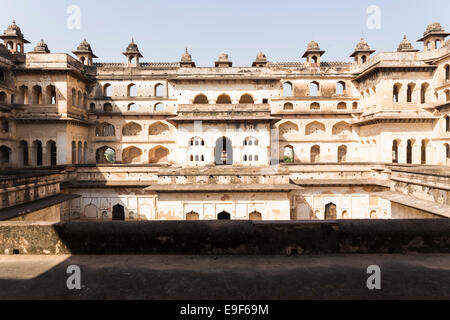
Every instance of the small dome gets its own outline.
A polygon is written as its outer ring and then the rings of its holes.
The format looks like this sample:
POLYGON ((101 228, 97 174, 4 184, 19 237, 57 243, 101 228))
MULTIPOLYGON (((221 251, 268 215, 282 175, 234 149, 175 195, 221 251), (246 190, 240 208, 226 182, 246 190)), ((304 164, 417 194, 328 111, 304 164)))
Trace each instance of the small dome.
POLYGON ((10 24, 4 32, 5 35, 12 35, 16 36, 23 37, 23 35, 20 28, 16 25, 15 20, 13 20, 11 26, 10 24))
POLYGON ((443 32, 444 30, 440 24, 439 22, 435 22, 428 25, 424 34, 425 35, 431 32, 443 32))
POLYGON ((130 44, 128 46, 126 50, 129 51, 137 51, 139 50, 137 44, 134 43, 134 38, 132 38, 132 40, 130 44))
POLYGON ((310 50, 313 51, 320 51, 320 49, 319 45, 316 41, 312 40, 307 46, 307 50, 310 51, 310 50))
POLYGON ((50 49, 49 51, 47 44, 41 39, 35 47, 33 52, 38 53, 50 53, 50 49))
POLYGON ((267 59, 265 54, 264 53, 260 51, 260 52, 257 53, 256 57, 256 61, 266 61, 267 59))
POLYGON ((222 52, 219 56, 218 62, 219 61, 228 61, 229 59, 228 54, 222 52))
POLYGON ((357 44, 355 48, 355 51, 357 51, 370 50, 370 47, 366 41, 362 38, 361 39, 357 44))
POLYGON ((397 51, 400 52, 416 51, 416 50, 412 45, 409 40, 408 41, 405 34, 403 38, 403 39, 400 43, 398 48, 397 51))
POLYGON ((90 44, 85 40, 87 39, 83 39, 83 41, 81 42, 77 48, 77 51, 87 51, 92 52, 92 50, 90 44))
POLYGON ((192 58, 190 54, 188 53, 188 49, 186 48, 185 53, 182 55, 181 60, 183 62, 192 62, 192 58))

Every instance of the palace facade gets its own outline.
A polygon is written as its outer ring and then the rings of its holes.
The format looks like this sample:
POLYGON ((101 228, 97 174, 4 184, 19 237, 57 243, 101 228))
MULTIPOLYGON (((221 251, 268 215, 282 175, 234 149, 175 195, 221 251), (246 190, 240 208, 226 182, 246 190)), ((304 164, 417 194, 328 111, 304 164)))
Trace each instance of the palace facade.
POLYGON ((250 66, 235 66, 225 52, 210 66, 197 66, 187 50, 178 62, 141 62, 142 55, 133 39, 123 53, 125 62, 93 62, 97 57, 87 40, 83 40, 72 54, 52 53, 44 41, 39 41, 32 51, 24 52, 28 41, 14 21, 0 36, 4 43, 0 45, 0 161, 6 181, 2 188, 2 208, 8 208, 47 197, 45 183, 33 190, 28 182, 13 183, 24 172, 38 174, 50 171, 52 190, 72 197, 62 197, 59 216, 63 220, 253 219, 264 220, 367 218, 450 217, 450 43, 440 23, 431 23, 418 41, 424 44, 422 50, 415 49, 405 36, 395 51, 375 53, 363 38, 350 53, 351 62, 323 61, 324 50, 314 40, 308 44, 301 61, 272 62, 260 51, 250 66), (54 187, 54 175, 59 176, 60 186, 54 187))

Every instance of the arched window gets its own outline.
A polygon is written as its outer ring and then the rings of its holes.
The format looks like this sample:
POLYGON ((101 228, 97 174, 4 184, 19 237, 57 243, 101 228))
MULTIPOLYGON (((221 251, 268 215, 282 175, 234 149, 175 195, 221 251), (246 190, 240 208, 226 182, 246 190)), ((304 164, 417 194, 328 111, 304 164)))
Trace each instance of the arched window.
POLYGON ((255 210, 256 211, 254 211, 250 213, 249 214, 249 220, 262 220, 262 216, 261 213, 255 210))
POLYGON ((231 104, 231 99, 229 95, 225 94, 220 94, 222 95, 219 95, 217 99, 216 104, 231 104))
POLYGON ((326 204, 325 209, 324 216, 325 220, 336 220, 337 218, 336 206, 335 204, 330 202, 331 203, 326 204))
POLYGON ((156 103, 154 107, 154 111, 160 112, 164 111, 164 104, 162 103, 156 103))
POLYGON ((361 59, 362 63, 366 63, 367 59, 367 58, 364 54, 362 57, 361 55, 361 59))
POLYGON ((450 65, 447 65, 443 68, 445 68, 445 80, 448 81, 450 80, 450 65))
POLYGON ((422 140, 421 143, 421 164, 426 164, 426 150, 428 142, 428 140, 422 140))
POLYGON ((77 145, 77 163, 80 164, 82 163, 82 158, 83 160, 82 153, 82 143, 80 140, 77 145))
POLYGON ((309 96, 318 96, 319 94, 319 83, 315 81, 314 81, 310 83, 309 88, 309 96))
POLYGON ((294 162, 294 150, 292 146, 290 145, 288 145, 283 148, 283 162, 287 163, 291 163, 294 162))
POLYGON ((353 102, 352 107, 353 110, 356 110, 358 108, 358 104, 355 100, 355 102, 353 102))
POLYGON ((9 147, 3 145, 3 146, 0 147, 0 166, 7 166, 10 164, 10 160, 11 150, 9 147))
POLYGON ((164 85, 159 83, 155 87, 155 96, 160 97, 166 96, 165 91, 164 85))
POLYGON ((230 213, 226 212, 227 211, 223 211, 219 213, 218 212, 217 219, 220 220, 230 220, 231 218, 231 217, 230 213))
POLYGON ((136 136, 140 134, 142 130, 142 128, 138 123, 134 122, 130 122, 123 127, 122 131, 122 135, 125 136, 136 136))
POLYGON ((103 106, 103 111, 106 112, 112 112, 112 107, 111 103, 105 103, 103 106))
POLYGON ((293 110, 293 104, 288 102, 289 103, 285 103, 283 107, 283 110, 293 110))
POLYGON ((84 142, 83 153, 83 163, 87 163, 87 151, 88 153, 87 146, 87 142, 84 142))
POLYGON ((115 136, 115 129, 113 125, 105 122, 100 124, 96 127, 96 136, 115 136))
POLYGON ((107 97, 111 97, 112 95, 112 88, 110 84, 105 84, 103 88, 104 88, 104 96, 107 97))
POLYGON ((450 132, 450 115, 447 115, 445 118, 446 128, 446 132, 450 132))
POLYGON ((28 166, 29 164, 29 154, 28 145, 27 141, 20 141, 19 146, 20 164, 23 166, 28 166))
POLYGON ((196 104, 208 104, 208 97, 207 99, 206 95, 202 94, 197 94, 199 95, 195 96, 193 103, 196 104))
POLYGON ((426 94, 427 96, 428 83, 423 83, 421 86, 421 104, 427 103, 426 102, 426 94))
POLYGON ((32 104, 42 104, 42 88, 38 85, 36 85, 32 87, 32 104))
POLYGON ((435 39, 435 49, 439 49, 441 46, 441 42, 438 38, 436 41, 435 39))
POLYGON ((310 110, 320 110, 320 104, 316 102, 314 102, 310 104, 310 110))
POLYGON ((311 59, 312 64, 315 66, 317 66, 318 58, 316 56, 312 56, 311 59))
POLYGON ((1 68, 0 70, 0 81, 5 81, 5 74, 3 70, 1 68))
POLYGON ((49 104, 56 104, 56 90, 55 86, 51 85, 48 85, 46 88, 46 93, 47 99, 46 103, 49 104))
POLYGON ((47 143, 48 163, 52 166, 56 166, 56 142, 52 140, 49 140, 47 143))
POLYGON ((136 97, 137 95, 137 86, 134 84, 132 83, 128 85, 127 90, 127 96, 130 97, 136 97))
POLYGON ((168 149, 162 146, 156 146, 149 151, 149 162, 152 163, 163 163, 168 161, 169 151, 168 149))
POLYGON ((96 103, 90 103, 89 108, 90 112, 94 112, 96 107, 95 104, 96 103))
POLYGON ((293 88, 292 84, 288 81, 283 83, 283 96, 286 97, 291 97, 293 93, 293 88))
POLYGON ((205 144, 204 145, 204 140, 202 138, 196 137, 194 137, 190 139, 190 145, 193 146, 204 146, 205 144))
POLYGON ((393 87, 393 101, 394 103, 398 103, 399 101, 399 96, 400 84, 395 84, 393 87))
POLYGON ((340 81, 336 83, 336 94, 338 95, 342 95, 344 94, 346 89, 345 83, 344 81, 340 81))
POLYGON ((137 111, 138 107, 135 103, 130 103, 128 106, 128 111, 135 111, 133 112, 137 111))
POLYGON ((409 139, 408 141, 407 139, 407 144, 406 153, 407 163, 410 164, 412 163, 412 144, 413 144, 411 139, 409 139))
POLYGON ((320 147, 317 145, 315 145, 311 147, 310 154, 310 162, 312 163, 316 163, 320 161, 320 147))
POLYGON ((392 147, 392 163, 398 163, 398 142, 397 140, 393 140, 392 147))
POLYGON ((32 154, 33 165, 41 166, 43 163, 43 155, 42 142, 38 140, 34 140, 36 141, 33 141, 32 148, 33 156, 32 154))
POLYGON ((412 102, 412 96, 415 85, 414 83, 409 83, 407 87, 407 102, 410 103, 412 102))
POLYGON ((0 120, 1 131, 2 133, 6 133, 9 132, 9 123, 7 118, 5 117, 1 117, 0 120))
POLYGON ((199 215, 196 211, 195 213, 192 209, 192 211, 186 213, 186 220, 199 220, 199 215))
POLYGON ((447 142, 445 145, 444 143, 446 155, 446 163, 449 164, 450 164, 450 146, 447 142))
POLYGON ((133 163, 137 163, 141 162, 141 160, 142 150, 134 146, 132 146, 125 148, 122 152, 122 163, 127 164, 133 163))
POLYGON ((339 110, 343 110, 347 109, 347 106, 345 102, 339 102, 337 105, 337 109, 339 110))
POLYGON ((103 147, 97 149, 96 152, 96 163, 104 164, 109 163, 114 163, 116 158, 115 155, 115 150, 112 148, 107 146, 103 146, 103 147))
POLYGON ((243 95, 242 95, 239 101, 240 104, 253 104, 254 102, 254 101, 253 97, 249 94, 245 94, 243 95))
POLYGON ((338 146, 337 157, 339 163, 344 162, 346 161, 347 153, 347 147, 344 145, 338 146))
POLYGON ((125 220, 125 211, 123 206, 119 204, 117 204, 113 206, 112 216, 112 220, 121 220, 121 221, 125 220))
POLYGON ((72 164, 76 164, 77 158, 77 151, 76 142, 74 141, 72 141, 72 147, 71 151, 72 157, 72 164))

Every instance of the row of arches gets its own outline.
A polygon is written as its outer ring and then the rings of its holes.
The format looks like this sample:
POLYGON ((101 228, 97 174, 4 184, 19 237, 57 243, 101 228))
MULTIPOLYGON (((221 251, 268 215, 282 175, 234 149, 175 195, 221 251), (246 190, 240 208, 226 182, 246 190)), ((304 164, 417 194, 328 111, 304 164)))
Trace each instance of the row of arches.
POLYGON ((87 163, 87 157, 88 151, 87 146, 87 142, 84 142, 84 145, 81 141, 77 141, 79 142, 72 141, 71 148, 72 160, 72 164, 80 164, 87 163))
MULTIPOLYGON (((338 110, 347 110, 347 103, 342 101, 337 103, 336 108, 338 110)), ((312 102, 310 105, 310 110, 320 110, 321 108, 320 103, 316 102, 312 102)), ((283 105, 283 110, 294 110, 294 105, 290 102, 288 102, 283 105)), ((356 101, 352 103, 352 109, 354 110, 358 108, 358 104, 356 101)))
MULTIPOLYGON (((193 104, 209 104, 209 100, 207 96, 205 94, 201 93, 194 97, 193 104)), ((232 101, 230 96, 226 94, 222 94, 217 97, 215 104, 232 104, 232 101)), ((241 96, 239 100, 239 104, 254 104, 254 100, 253 96, 247 93, 241 96)))
MULTIPOLYGON (((292 145, 286 145, 283 149, 283 155, 282 162, 287 163, 295 163, 295 156, 294 149, 292 145)), ((310 147, 310 163, 317 163, 321 161, 321 150, 320 146, 316 144, 310 147)), ((347 145, 340 145, 337 149, 337 162, 339 163, 347 161, 347 145)))
MULTIPOLYGON (((96 150, 96 163, 101 164, 108 164, 116 163, 116 150, 109 146, 102 146, 96 150)), ((122 163, 126 164, 137 163, 142 163, 141 157, 143 153, 141 149, 134 146, 130 146, 122 150, 122 163)), ((149 163, 164 163, 168 162, 169 150, 162 146, 158 145, 149 150, 148 155, 149 163)))
MULTIPOLYGON (((165 108, 163 103, 161 102, 157 102, 152 107, 153 111, 158 112, 163 112, 165 108)), ((101 107, 103 112, 113 112, 113 105, 109 102, 105 102, 101 107)), ((134 112, 135 112, 139 111, 139 107, 136 103, 132 102, 127 105, 127 111, 134 112)), ((89 106, 89 111, 91 112, 95 112, 97 107, 96 104, 92 102, 89 106)))
MULTIPOLYGON (((232 215, 228 212, 224 210, 218 213, 217 214, 217 220, 230 220, 232 215)), ((185 220, 199 220, 199 213, 196 212, 192 210, 191 211, 186 213, 185 216, 185 220)), ((255 210, 248 214, 248 219, 251 220, 262 220, 262 214, 255 210)))
POLYGON ((18 96, 16 99, 16 95, 11 95, 11 104, 37 105, 52 105, 57 104, 57 98, 56 87, 51 84, 44 87, 37 85, 32 86, 30 91, 29 86, 23 85, 18 88, 18 96))
MULTIPOLYGON (((305 136, 314 135, 320 135, 325 134, 326 128, 325 124, 321 122, 317 121, 309 122, 305 127, 305 136)), ((298 125, 290 121, 286 121, 279 126, 279 132, 281 136, 292 134, 298 134, 299 130, 298 125)), ((333 135, 350 134, 352 130, 350 124, 344 121, 340 121, 332 126, 331 131, 333 135)))
MULTIPOLYGON (((165 88, 165 87, 162 83, 158 83, 154 86, 153 95, 157 97, 165 97, 167 94, 165 88)), ((130 97, 136 97, 138 96, 137 92, 137 88, 136 84, 132 83, 131 83, 127 85, 127 96, 130 97)), ((103 86, 103 95, 106 97, 112 97, 112 86, 109 82, 103 86)))
MULTIPOLYGON (((411 164, 417 162, 421 164, 427 164, 429 161, 428 156, 429 154, 428 149, 430 141, 429 139, 424 139, 420 140, 410 139, 406 140, 406 145, 403 145, 401 139, 395 139, 392 143, 392 163, 404 163, 411 164), (415 152, 420 152, 420 163, 419 160, 419 155, 415 152), (400 154, 404 151, 404 155, 400 154)), ((447 163, 450 163, 450 147, 449 143, 444 143, 445 157, 447 163)))
MULTIPOLYGON (((309 96, 319 96, 320 92, 320 85, 318 81, 313 81, 308 84, 309 91, 309 96)), ((286 97, 292 97, 293 95, 293 86, 292 82, 288 81, 284 81, 282 86, 283 92, 283 96, 286 97)), ((345 95, 347 89, 345 81, 340 81, 336 82, 335 87, 335 94, 338 95, 345 95)))
MULTIPOLYGON (((404 89, 401 88, 405 87, 401 83, 397 83, 393 85, 393 89, 392 98, 394 103, 406 102, 409 103, 415 103, 413 93, 416 88, 416 83, 408 83, 406 86, 406 101, 400 99, 401 95, 401 93, 404 89)), ((422 104, 426 103, 428 99, 427 94, 428 96, 428 92, 429 84, 425 82, 420 85, 420 103, 422 104)))
MULTIPOLYGON (((95 133, 96 137, 108 137, 116 135, 116 131, 115 126, 107 122, 104 122, 97 125, 95 129, 95 133)), ((150 125, 148 129, 148 135, 167 135, 170 130, 168 125, 159 121, 150 125)), ((133 121, 124 125, 122 129, 122 136, 136 136, 141 134, 142 130, 141 125, 133 121)))
MULTIPOLYGON (((324 213, 323 216, 324 220, 337 220, 338 218, 337 211, 337 207, 335 203, 331 202, 330 202, 325 205, 323 213, 324 213)), ((340 219, 351 219, 351 215, 348 210, 345 209, 341 211, 340 219)), ((369 211, 368 217, 371 219, 377 219, 379 216, 377 212, 377 211, 373 209, 369 211)), ((312 218, 315 219, 319 219, 321 218, 321 214, 320 210, 315 210, 313 215, 312 218)))

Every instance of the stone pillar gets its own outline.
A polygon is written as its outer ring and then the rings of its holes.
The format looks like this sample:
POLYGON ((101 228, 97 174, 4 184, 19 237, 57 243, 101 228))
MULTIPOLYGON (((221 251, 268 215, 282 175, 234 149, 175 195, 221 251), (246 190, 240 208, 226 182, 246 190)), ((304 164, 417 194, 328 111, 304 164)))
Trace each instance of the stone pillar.
POLYGON ((406 142, 402 141, 399 145, 398 143, 398 163, 401 164, 405 164, 407 160, 407 146, 406 142))
POLYGON ((412 146, 412 164, 421 164, 421 146, 419 141, 417 139, 412 146))
MULTIPOLYGON (((50 165, 49 156, 47 153, 47 147, 43 142, 42 144, 42 165, 45 166, 50 165)), ((50 152, 50 149, 49 150, 50 152)))

